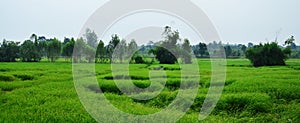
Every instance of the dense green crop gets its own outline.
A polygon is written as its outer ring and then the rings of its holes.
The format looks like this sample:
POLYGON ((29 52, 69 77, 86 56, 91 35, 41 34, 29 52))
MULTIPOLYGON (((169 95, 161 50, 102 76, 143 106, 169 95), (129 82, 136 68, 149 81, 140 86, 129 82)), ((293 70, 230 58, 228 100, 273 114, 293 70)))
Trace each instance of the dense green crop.
MULTIPOLYGON (((251 63, 245 59, 229 59, 227 62, 227 73, 225 85, 222 96, 211 115, 202 122, 300 122, 300 60, 296 59, 287 60, 287 66, 265 67, 256 68, 251 66, 251 63)), ((73 84, 72 67, 72 63, 57 62, 55 63, 41 62, 39 63, 0 63, 0 122, 96 122, 85 110, 81 104, 73 84)), ((112 75, 110 64, 96 64, 96 76, 99 84, 91 85, 86 88, 96 94, 103 92, 108 100, 116 107, 122 111, 134 114, 149 114, 157 112, 163 109, 172 103, 177 95, 181 82, 181 70, 179 65, 155 65, 133 64, 129 65, 130 75, 112 75), (148 88, 151 84, 149 77, 149 70, 165 70, 167 76, 156 76, 156 79, 161 78, 166 80, 165 86, 160 94, 154 98, 149 100, 139 100, 133 99, 123 94, 116 85, 113 79, 120 81, 124 80, 123 88, 128 89, 127 93, 133 96, 140 97, 150 96, 158 89, 163 87, 159 84, 143 93, 130 93, 130 89, 126 83, 130 78, 136 86, 142 88, 148 88)), ((192 105, 183 118, 178 122, 197 122, 200 111, 210 85, 211 73, 210 61, 207 59, 199 59, 200 77, 198 94, 192 105)), ((183 89, 189 89, 192 85, 193 78, 186 78, 182 80, 185 85, 183 89)), ((213 83, 212 86, 219 86, 219 83, 213 83)), ((181 101, 173 103, 184 105, 181 101)), ((104 120, 110 121, 112 117, 108 117, 104 120)), ((190 95, 183 95, 188 97, 190 95)))

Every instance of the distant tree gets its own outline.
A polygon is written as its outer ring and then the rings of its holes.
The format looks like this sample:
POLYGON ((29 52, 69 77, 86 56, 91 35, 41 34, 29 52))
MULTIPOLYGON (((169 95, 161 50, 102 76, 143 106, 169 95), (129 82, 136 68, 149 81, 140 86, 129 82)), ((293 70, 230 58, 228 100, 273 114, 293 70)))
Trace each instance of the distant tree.
POLYGON ((113 58, 112 54, 113 55, 114 50, 120 42, 120 40, 119 36, 115 34, 116 35, 112 35, 112 38, 107 46, 107 53, 110 60, 110 63, 113 63, 114 62, 112 56, 113 58))
POLYGON ((231 55, 232 55, 232 50, 231 46, 228 45, 223 48, 225 48, 225 52, 226 56, 227 57, 231 55))
POLYGON ((86 39, 88 45, 93 48, 96 48, 97 46, 98 37, 95 32, 88 28, 87 28, 84 35, 86 39))
POLYGON ((241 49, 243 51, 244 55, 245 53, 247 49, 247 48, 244 44, 243 46, 242 44, 241 49))
POLYGON ((192 58, 191 54, 192 50, 191 51, 190 43, 188 39, 184 39, 184 43, 182 45, 182 50, 183 48, 182 54, 182 58, 184 63, 189 64, 193 63, 192 62, 192 58))
POLYGON ((40 53, 41 57, 46 57, 47 55, 47 46, 48 42, 45 40, 39 40, 38 43, 38 50, 40 53))
POLYGON ((127 57, 126 54, 127 56, 126 50, 127 52, 127 44, 125 39, 122 39, 120 43, 119 42, 117 47, 116 48, 118 49, 115 49, 116 53, 115 56, 116 54, 116 59, 118 59, 120 63, 123 63, 123 60, 127 57))
POLYGON ((251 48, 255 45, 253 43, 249 42, 248 44, 248 48, 251 48))
POLYGON ((50 41, 47 46, 47 56, 48 60, 52 61, 50 62, 55 62, 59 57, 61 53, 62 45, 62 44, 58 39, 54 38, 55 39, 50 39, 50 41))
POLYGON ((38 36, 36 34, 32 34, 30 37, 30 40, 33 41, 37 41, 38 40, 38 36))
POLYGON ((137 54, 134 58, 135 63, 138 64, 142 64, 146 62, 144 61, 142 56, 138 55, 137 54))
POLYGON ((174 64, 177 60, 180 54, 179 52, 179 48, 177 46, 177 42, 180 41, 179 32, 177 31, 173 31, 170 26, 166 26, 163 34, 165 38, 165 40, 161 42, 161 45, 157 47, 152 51, 151 52, 155 55, 156 59, 161 63, 159 64, 174 64))
POLYGON ((129 44, 128 43, 128 48, 127 53, 128 55, 132 55, 130 63, 131 62, 134 60, 135 53, 138 49, 138 46, 135 40, 133 38, 129 44))
POLYGON ((35 62, 39 62, 41 59, 43 53, 40 46, 39 47, 38 36, 36 34, 32 34, 30 37, 30 39, 33 43, 34 41, 34 46, 31 52, 31 56, 33 57, 33 61, 35 62))
POLYGON ((35 47, 34 43, 30 40, 25 40, 27 41, 24 41, 22 45, 20 47, 20 57, 23 62, 31 62, 35 61, 34 58, 33 53, 34 55, 34 50, 32 50, 36 48, 35 47))
POLYGON ((255 67, 264 66, 270 66, 281 65, 285 65, 285 61, 288 57, 289 54, 290 56, 290 52, 289 48, 282 50, 275 41, 271 43, 269 43, 262 45, 262 44, 254 46, 253 48, 250 48, 246 50, 246 58, 248 58, 255 67))
POLYGON ((82 58, 84 55, 84 51, 85 47, 87 44, 85 43, 83 38, 82 37, 78 39, 77 39, 74 46, 73 53, 73 62, 75 63, 82 62, 82 58))
POLYGON ((16 60, 17 57, 18 59, 19 47, 19 42, 16 42, 3 40, 3 42, 0 47, 0 62, 15 62, 16 60))
POLYGON ((199 53, 201 56, 202 57, 207 54, 208 54, 208 53, 207 49, 208 51, 207 46, 205 43, 201 43, 200 41, 199 46, 199 53))
POLYGON ((87 59, 89 63, 93 63, 95 59, 96 50, 90 46, 89 45, 85 45, 84 49, 83 50, 84 55, 86 59, 86 61, 87 59))
MULTIPOLYGON (((62 45, 64 45, 71 41, 71 40, 72 39, 68 38, 65 37, 63 42, 62 45)), ((73 40, 74 40, 74 39, 73 38, 73 40)))
POLYGON ((106 56, 106 51, 104 42, 101 40, 100 41, 97 47, 96 53, 96 57, 98 60, 97 61, 101 62, 99 63, 104 63, 106 56))
POLYGON ((294 42, 295 41, 294 36, 291 36, 290 38, 286 40, 284 45, 286 45, 290 47, 294 42))
POLYGON ((69 61, 67 60, 71 59, 72 55, 73 55, 73 51, 75 43, 75 41, 73 37, 72 39, 65 44, 64 45, 62 51, 62 56, 64 56, 66 61, 69 61))

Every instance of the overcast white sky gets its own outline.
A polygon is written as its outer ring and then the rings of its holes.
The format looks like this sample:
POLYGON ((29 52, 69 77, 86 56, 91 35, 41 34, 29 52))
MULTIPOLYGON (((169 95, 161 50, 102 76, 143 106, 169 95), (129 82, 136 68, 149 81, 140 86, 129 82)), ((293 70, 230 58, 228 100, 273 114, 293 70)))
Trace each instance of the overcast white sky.
MULTIPOLYGON (((218 30, 222 40, 225 43, 241 43, 245 44, 249 42, 257 43, 262 42, 273 41, 278 33, 279 44, 283 44, 283 41, 292 35, 294 35, 296 39, 296 43, 300 44, 300 0, 191 0, 196 4, 208 15, 218 30)), ((104 4, 107 0, 0 0, 0 41, 4 39, 22 41, 29 38, 29 37, 33 32, 40 36, 45 36, 49 38, 56 37, 60 39, 64 37, 77 37, 83 25, 88 19, 100 6, 104 4)))

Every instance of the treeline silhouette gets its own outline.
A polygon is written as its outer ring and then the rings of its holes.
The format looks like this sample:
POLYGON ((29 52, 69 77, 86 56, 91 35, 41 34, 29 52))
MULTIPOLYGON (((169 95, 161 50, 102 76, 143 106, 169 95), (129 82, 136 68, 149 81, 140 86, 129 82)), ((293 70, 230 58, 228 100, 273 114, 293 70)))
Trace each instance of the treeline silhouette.
POLYGON ((89 29, 86 30, 84 35, 85 36, 77 39, 73 38, 65 38, 62 42, 56 38, 47 39, 45 36, 37 36, 36 34, 32 34, 29 39, 24 41, 23 43, 12 41, 3 40, 0 46, 0 62, 14 62, 18 61, 27 62, 38 62, 45 58, 50 62, 54 62, 59 58, 64 58, 65 61, 79 63, 79 62, 114 63, 121 63, 125 62, 136 63, 152 63, 156 61, 162 64, 173 64, 177 62, 181 62, 187 64, 192 63, 192 53, 198 58, 208 58, 211 56, 221 56, 223 52, 227 58, 247 58, 252 62, 254 66, 277 65, 285 65, 284 61, 288 58, 300 58, 300 48, 294 42, 295 40, 293 36, 285 41, 286 47, 282 47, 275 42, 264 44, 255 45, 252 43, 248 43, 248 46, 242 44, 232 45, 214 41, 211 43, 206 44, 202 42, 196 45, 190 45, 190 41, 184 38, 182 43, 180 43, 182 40, 179 35, 179 32, 171 29, 171 27, 166 26, 163 34, 164 40, 155 43, 151 41, 146 45, 138 46, 135 40, 133 38, 129 43, 124 39, 120 39, 119 35, 112 35, 111 39, 106 46, 102 40, 99 40, 95 32, 89 29), (151 61, 147 61, 146 59, 151 59, 151 61))

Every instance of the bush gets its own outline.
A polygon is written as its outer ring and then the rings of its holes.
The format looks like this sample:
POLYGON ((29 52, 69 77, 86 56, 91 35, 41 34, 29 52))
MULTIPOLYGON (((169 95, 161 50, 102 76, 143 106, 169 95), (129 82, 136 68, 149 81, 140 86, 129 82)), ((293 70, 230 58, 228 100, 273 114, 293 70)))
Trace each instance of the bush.
POLYGON ((246 52, 246 58, 248 58, 255 67, 264 66, 272 66, 281 65, 285 65, 285 61, 291 53, 289 48, 287 48, 283 50, 279 47, 277 43, 273 42, 274 43, 269 43, 262 45, 262 44, 252 47, 254 48, 249 48, 246 52))
POLYGON ((136 56, 134 59, 136 64, 141 64, 145 63, 145 62, 142 57, 143 56, 136 56))

